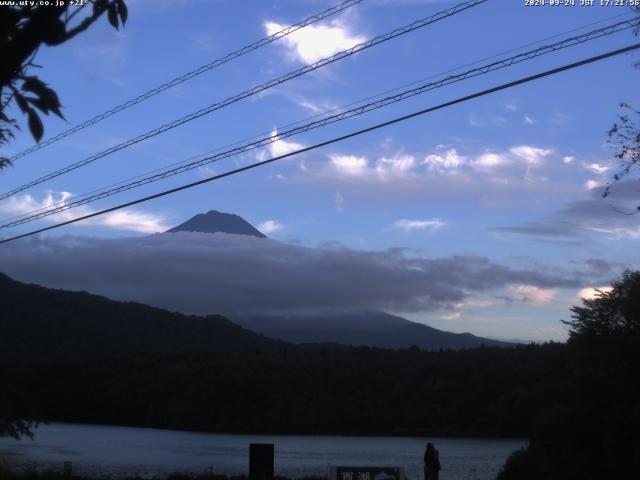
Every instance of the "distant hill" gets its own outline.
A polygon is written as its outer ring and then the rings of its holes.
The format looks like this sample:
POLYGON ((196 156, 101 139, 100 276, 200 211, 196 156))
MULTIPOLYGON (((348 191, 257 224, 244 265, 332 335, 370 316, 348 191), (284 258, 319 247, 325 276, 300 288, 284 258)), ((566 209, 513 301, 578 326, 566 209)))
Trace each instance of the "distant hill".
POLYGON ((211 210, 205 214, 198 214, 187 221, 167 231, 170 232, 177 232, 182 231, 208 233, 217 233, 219 232, 233 234, 254 236, 260 238, 265 238, 267 237, 241 217, 237 215, 220 212, 215 210, 211 210))
POLYGON ((17 282, 5 275, 0 274, 0 359, 23 358, 44 359, 75 359, 137 352, 152 353, 229 352, 251 352, 258 349, 266 351, 280 349, 284 344, 249 331, 218 315, 202 317, 179 314, 137 303, 111 301, 104 297, 87 293, 58 290, 17 282))
POLYGON ((328 311, 316 313, 271 315, 261 314, 230 315, 231 320, 248 329, 272 338, 292 343, 334 343, 357 346, 366 346, 396 349, 407 348, 414 345, 426 350, 475 348, 482 345, 489 346, 509 347, 515 344, 475 336, 469 333, 453 333, 440 330, 380 311, 356 312, 343 312, 328 311))

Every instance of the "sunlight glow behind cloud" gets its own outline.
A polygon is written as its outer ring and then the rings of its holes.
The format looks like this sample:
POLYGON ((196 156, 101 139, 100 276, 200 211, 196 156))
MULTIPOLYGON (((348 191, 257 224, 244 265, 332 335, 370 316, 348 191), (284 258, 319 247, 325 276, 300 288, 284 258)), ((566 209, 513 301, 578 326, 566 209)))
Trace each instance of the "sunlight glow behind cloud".
MULTIPOLYGON (((351 34, 344 26, 337 22, 334 22, 330 25, 310 25, 290 34, 284 38, 282 40, 289 50, 291 55, 305 63, 310 64, 344 50, 366 41, 365 37, 351 34)), ((267 34, 271 35, 285 28, 285 25, 270 21, 266 21, 264 25, 267 34)))

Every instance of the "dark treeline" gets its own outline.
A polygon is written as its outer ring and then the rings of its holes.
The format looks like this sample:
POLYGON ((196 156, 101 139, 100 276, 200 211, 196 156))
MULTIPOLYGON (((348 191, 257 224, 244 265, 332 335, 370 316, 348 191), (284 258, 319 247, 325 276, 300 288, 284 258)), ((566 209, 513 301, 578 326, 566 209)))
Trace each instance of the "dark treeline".
POLYGON ((529 447, 511 456, 498 480, 569 479, 638 479, 640 472, 640 271, 626 271, 620 281, 613 282, 611 291, 603 291, 591 299, 583 299, 582 306, 572 308, 572 320, 568 322, 570 338, 566 348, 569 362, 562 388, 557 392, 548 392, 556 396, 549 407, 542 411, 534 412, 529 447))
POLYGON ((129 425, 211 431, 325 434, 457 435, 466 436, 525 436, 531 432, 532 420, 563 400, 568 380, 574 375, 570 351, 564 344, 549 344, 508 349, 490 348, 458 351, 426 352, 416 349, 393 351, 365 348, 294 350, 288 351, 214 354, 166 355, 145 354, 77 362, 0 363, 1 381, 13 385, 34 401, 42 417, 52 421, 63 421, 129 425))

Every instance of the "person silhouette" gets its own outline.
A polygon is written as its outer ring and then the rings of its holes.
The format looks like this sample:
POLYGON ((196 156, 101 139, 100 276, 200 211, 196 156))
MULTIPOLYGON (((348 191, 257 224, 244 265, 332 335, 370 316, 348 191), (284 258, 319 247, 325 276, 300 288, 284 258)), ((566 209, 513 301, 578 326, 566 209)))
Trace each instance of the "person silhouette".
POLYGON ((437 450, 431 442, 427 443, 424 455, 424 480, 439 480, 439 472, 441 469, 439 458, 439 454, 437 450))

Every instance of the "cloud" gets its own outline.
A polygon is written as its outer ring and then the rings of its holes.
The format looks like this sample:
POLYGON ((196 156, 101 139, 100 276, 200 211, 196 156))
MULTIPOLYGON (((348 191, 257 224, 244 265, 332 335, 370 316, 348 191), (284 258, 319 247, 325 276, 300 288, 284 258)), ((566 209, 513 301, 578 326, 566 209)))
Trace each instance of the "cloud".
POLYGON ((345 202, 344 197, 341 192, 336 192, 334 195, 334 203, 336 210, 340 212, 344 211, 345 202))
POLYGON ((527 145, 519 145, 521 146, 514 147, 510 149, 510 152, 521 159, 525 161, 526 163, 535 165, 541 163, 543 159, 553 153, 553 150, 540 148, 535 147, 527 145))
MULTIPOLYGON (((123 209, 82 221, 72 225, 80 227, 104 227, 119 230, 150 234, 167 230, 171 228, 165 223, 165 219, 161 216, 132 209, 123 209)), ((48 191, 42 199, 38 200, 30 194, 20 195, 15 195, 0 203, 0 212, 16 216, 47 209, 55 205, 57 207, 67 205, 74 196, 72 192, 54 192, 48 191)), ((71 210, 67 210, 45 217, 45 221, 52 223, 64 222, 93 213, 95 210, 87 206, 79 206, 71 210)))
POLYGON ((260 161, 268 160, 266 159, 284 155, 305 148, 303 144, 287 141, 280 138, 276 129, 271 132, 271 138, 272 142, 264 149, 259 150, 256 155, 256 159, 260 161))
POLYGON ((610 167, 602 164, 596 163, 592 163, 590 164, 585 164, 584 163, 583 168, 596 174, 602 174, 606 172, 610 169, 610 167))
MULTIPOLYGON (((366 41, 364 36, 356 35, 349 32, 347 28, 338 21, 334 21, 327 25, 310 25, 294 32, 280 40, 288 49, 291 56, 307 64, 314 63, 322 59, 366 41)), ((267 21, 264 25, 267 34, 271 35, 287 27, 285 25, 271 21, 267 21)))
POLYGON ((261 232, 268 235, 284 229, 284 225, 276 220, 267 220, 257 225, 257 229, 261 232))
POLYGON ((336 246, 314 248, 240 235, 177 232, 130 238, 101 239, 69 236, 44 238, 34 237, 0 247, 0 264, 3 272, 21 281, 32 282, 55 288, 90 291, 116 299, 137 301, 182 312, 199 314, 315 308, 353 308, 398 311, 432 311, 458 304, 477 294, 516 285, 528 285, 542 289, 563 287, 577 289, 607 280, 584 279, 578 274, 547 268, 516 268, 500 264, 479 256, 453 256, 441 258, 423 258, 405 254, 404 250, 365 251, 336 246))
POLYGON ((466 192, 479 193, 487 190, 505 192, 524 189, 528 192, 546 191, 558 193, 557 186, 548 180, 559 177, 560 156, 554 154, 553 150, 531 145, 518 145, 505 150, 486 151, 473 154, 462 153, 450 145, 438 145, 431 152, 419 153, 406 152, 403 148, 393 153, 370 155, 354 152, 336 151, 328 154, 328 161, 323 161, 319 154, 309 158, 304 164, 304 174, 293 175, 295 181, 334 184, 339 182, 377 189, 383 188, 385 192, 395 192, 402 195, 419 193, 423 195, 448 195, 466 192), (550 157, 557 161, 550 162, 550 157))
POLYGON ((531 285, 518 285, 509 287, 514 299, 520 303, 530 303, 537 306, 547 305, 553 302, 557 291, 555 288, 542 288, 531 285))
POLYGON ((510 162, 505 156, 492 153, 487 153, 479 156, 473 161, 471 165, 476 169, 483 170, 491 169, 503 166, 510 162))
POLYGON ((593 190, 598 189, 604 186, 603 182, 596 180, 590 179, 586 181, 584 185, 587 190, 593 190))
POLYGON ((462 313, 460 312, 452 312, 451 314, 443 315, 439 317, 442 320, 449 321, 454 320, 458 320, 462 318, 462 313))
POLYGON ((392 157, 383 157, 378 159, 375 169, 377 175, 380 180, 385 181, 398 177, 402 178, 412 174, 417 164, 413 155, 400 154, 392 157))
POLYGON ((454 172, 467 162, 467 158, 458 154, 458 152, 454 149, 450 149, 442 154, 430 154, 425 157, 422 164, 427 166, 430 171, 435 171, 440 173, 447 172, 454 172))
POLYGON ((304 109, 316 115, 324 113, 338 109, 340 105, 327 101, 322 101, 312 100, 308 98, 301 95, 290 93, 285 93, 285 96, 295 103, 295 104, 304 109))
POLYGON ((393 228, 404 230, 406 232, 417 230, 424 230, 435 231, 447 226, 447 223, 437 218, 435 218, 428 220, 413 220, 403 219, 393 222, 393 228))
POLYGON ((568 203, 551 215, 539 221, 503 227, 495 227, 495 231, 542 238, 585 238, 595 235, 606 236, 611 239, 640 239, 640 215, 625 215, 621 213, 633 213, 640 202, 640 194, 636 182, 632 181, 618 182, 607 199, 602 198, 603 188, 602 184, 590 180, 587 185, 588 191, 586 198, 568 203))
POLYGON ((525 115, 524 118, 524 122, 527 124, 531 125, 536 123, 536 122, 532 117, 525 115))
POLYGON ((366 158, 352 155, 330 155, 329 157, 333 165, 337 171, 345 175, 356 176, 362 175, 366 173, 368 164, 366 158))

